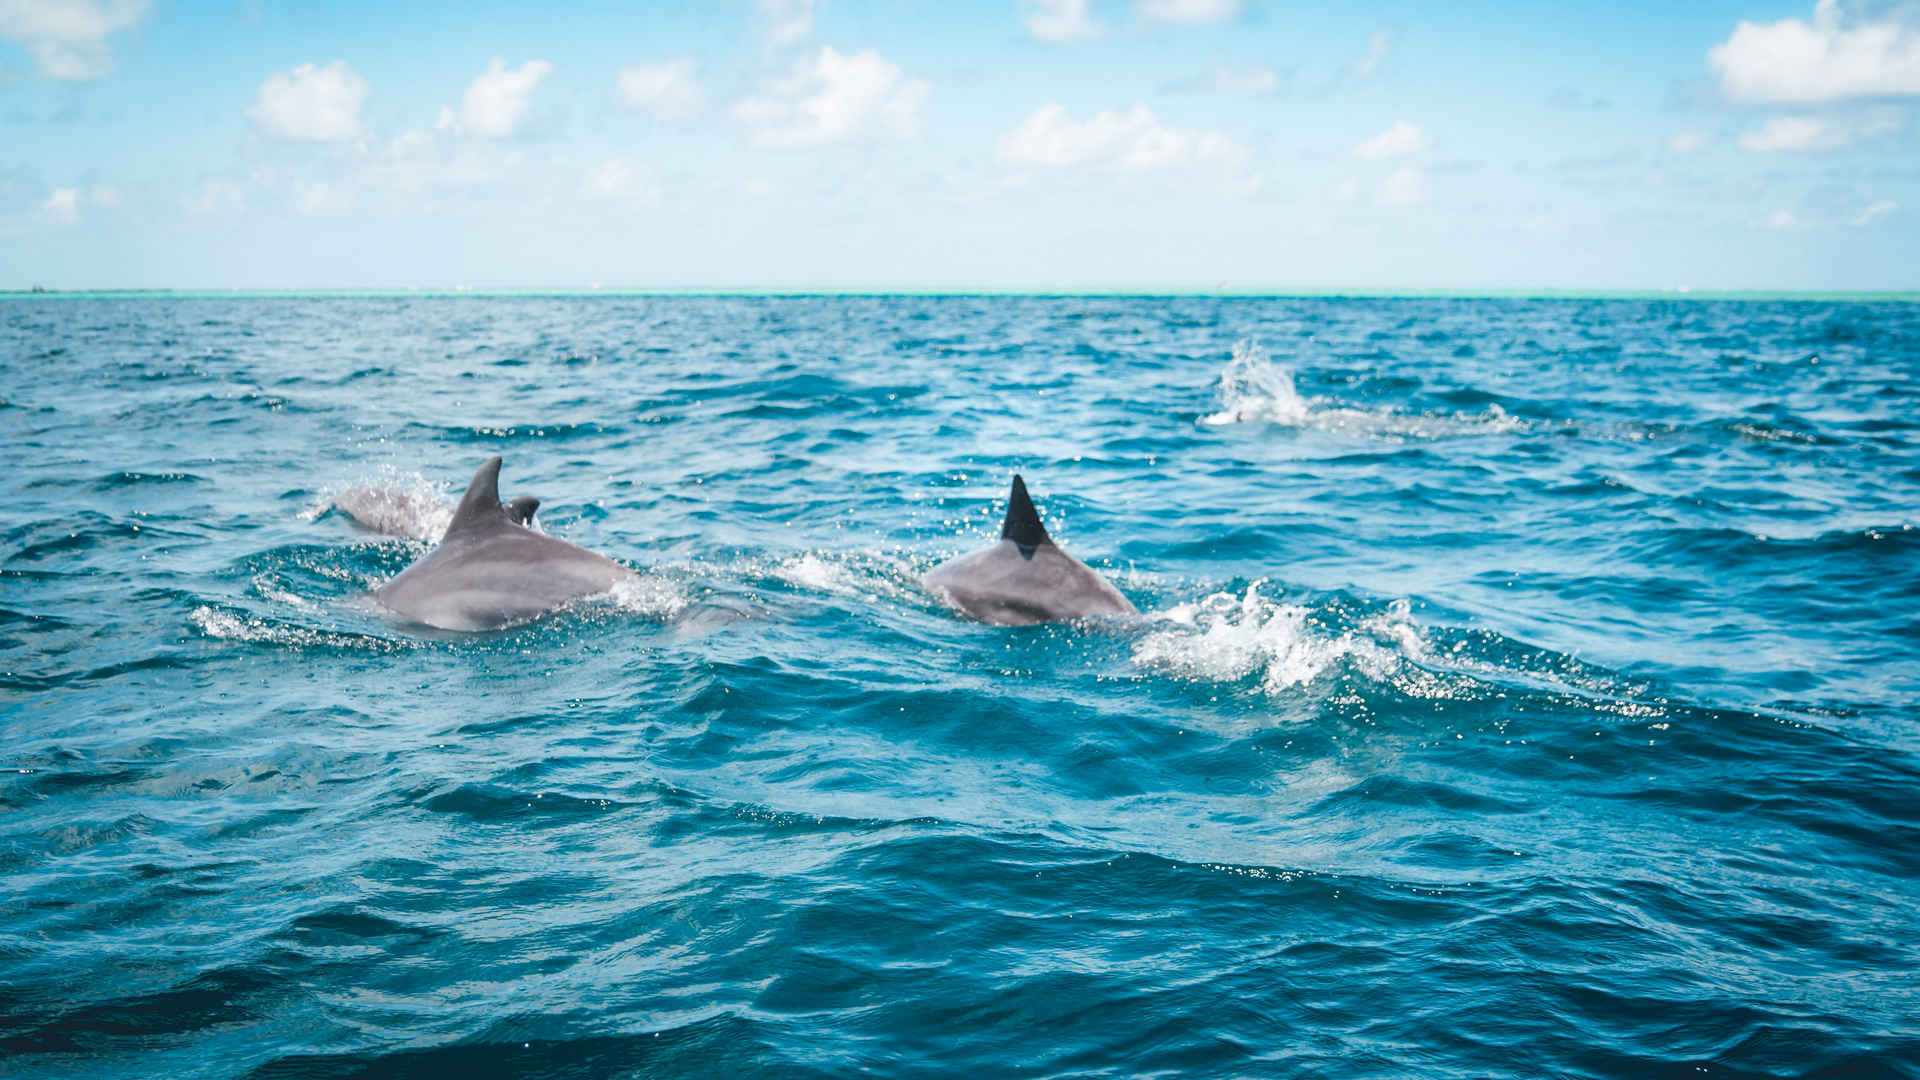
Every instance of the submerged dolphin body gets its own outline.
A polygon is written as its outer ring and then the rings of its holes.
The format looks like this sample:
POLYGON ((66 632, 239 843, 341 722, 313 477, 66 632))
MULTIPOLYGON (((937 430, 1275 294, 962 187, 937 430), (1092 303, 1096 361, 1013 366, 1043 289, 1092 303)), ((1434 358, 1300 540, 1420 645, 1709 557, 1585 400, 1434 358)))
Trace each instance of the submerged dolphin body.
POLYGON ((539 500, 524 496, 503 507, 497 490, 502 458, 495 456, 480 467, 437 547, 374 593, 387 608, 411 620, 441 629, 463 631, 489 630, 525 621, 608 589, 635 574, 609 559, 528 527, 539 500))
POLYGON ((1134 605, 1101 576, 1055 544, 1047 534, 1028 495, 1022 477, 1014 475, 1001 540, 990 547, 943 563, 922 578, 926 588, 972 617, 991 624, 1017 626, 1079 617, 1137 615, 1134 605))

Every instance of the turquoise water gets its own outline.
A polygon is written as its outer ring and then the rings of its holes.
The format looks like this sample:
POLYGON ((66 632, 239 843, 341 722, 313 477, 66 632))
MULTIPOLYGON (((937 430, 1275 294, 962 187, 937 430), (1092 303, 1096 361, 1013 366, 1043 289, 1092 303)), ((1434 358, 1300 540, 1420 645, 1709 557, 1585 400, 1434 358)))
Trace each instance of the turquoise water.
POLYGON ((1920 421, 1920 305, 1857 301, 1451 298, 489 296, 10 299, 0 303, 0 857, 0 1075, 127 1076, 1657 1076, 1920 1076, 1920 421), (635 588, 503 633, 423 636, 387 620, 365 594, 414 560, 475 467, 504 454, 503 495, 537 494, 544 528, 640 570, 635 588), (919 590, 920 573, 993 537, 1013 470, 1022 470, 1054 536, 1128 594, 1139 620, 1007 630, 963 621, 919 590), (370 490, 413 509, 371 531, 342 509, 370 490))

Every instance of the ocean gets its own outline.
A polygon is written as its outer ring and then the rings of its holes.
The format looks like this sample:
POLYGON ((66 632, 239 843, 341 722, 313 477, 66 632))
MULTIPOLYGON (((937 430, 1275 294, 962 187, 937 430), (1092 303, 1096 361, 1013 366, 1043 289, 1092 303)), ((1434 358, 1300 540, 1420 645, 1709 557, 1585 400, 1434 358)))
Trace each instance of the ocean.
POLYGON ((1920 303, 1880 298, 550 295, 0 297, 0 1074, 9 1077, 1229 1077, 1913 1077, 1920 1062, 1920 303), (426 552, 476 467, 502 454, 502 494, 541 497, 540 527, 638 570, 634 586, 503 632, 458 635, 399 624, 368 594, 426 552), (994 539, 1017 470, 1057 540, 1124 591, 1141 616, 1008 629, 967 621, 920 588, 928 568, 994 539))

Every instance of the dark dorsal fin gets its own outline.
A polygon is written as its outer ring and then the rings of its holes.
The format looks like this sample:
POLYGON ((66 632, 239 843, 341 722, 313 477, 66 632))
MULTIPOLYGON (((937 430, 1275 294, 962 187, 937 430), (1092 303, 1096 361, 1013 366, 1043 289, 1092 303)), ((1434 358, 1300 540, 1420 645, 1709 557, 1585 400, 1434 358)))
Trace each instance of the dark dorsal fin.
POLYGON ((506 514, 500 503, 498 492, 498 478, 503 459, 495 455, 480 467, 455 512, 443 539, 456 533, 506 520, 506 514))
POLYGON ((540 499, 532 496, 519 496, 514 499, 507 501, 504 508, 508 516, 518 524, 530 527, 535 513, 540 504, 540 499))
POLYGON ((1002 539, 1013 541, 1021 547, 1034 547, 1051 542, 1025 487, 1022 477, 1016 473, 1013 478, 1008 507, 1002 531, 1002 539))

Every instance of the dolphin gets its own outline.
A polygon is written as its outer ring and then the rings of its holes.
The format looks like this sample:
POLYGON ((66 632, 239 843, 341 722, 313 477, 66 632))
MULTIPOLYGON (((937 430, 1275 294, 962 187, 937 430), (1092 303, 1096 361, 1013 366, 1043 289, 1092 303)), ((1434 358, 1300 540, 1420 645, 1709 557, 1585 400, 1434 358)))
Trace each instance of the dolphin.
MULTIPOLYGON (((333 497, 331 504, 364 528, 382 534, 426 540, 433 539, 437 519, 450 516, 449 508, 427 495, 381 486, 360 485, 350 488, 333 497)), ((531 496, 520 496, 503 504, 507 514, 519 524, 530 527, 540 500, 531 496)))
POLYGON ((523 496, 504 506, 497 491, 502 459, 496 455, 478 469, 438 546, 374 593, 379 602, 407 619, 441 629, 461 631, 489 630, 525 621, 600 592, 637 575, 623 565, 529 527, 539 500, 523 496))
POLYGON ((1014 475, 1000 541, 991 547, 947 561, 923 576, 923 586, 973 618, 995 625, 1018 626, 1086 616, 1138 615, 1135 605, 1096 572, 1055 544, 1047 534, 1020 475, 1014 475))

